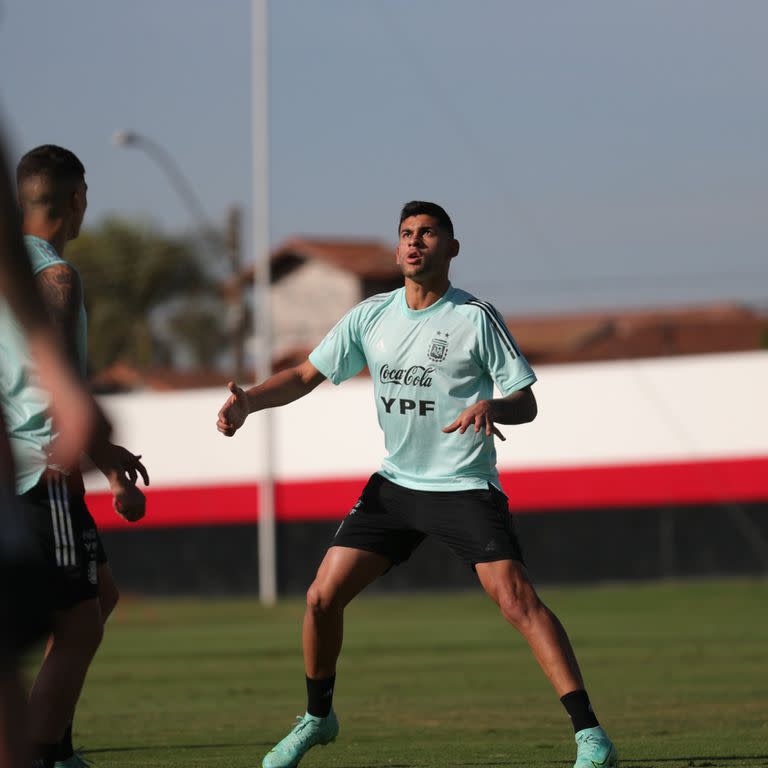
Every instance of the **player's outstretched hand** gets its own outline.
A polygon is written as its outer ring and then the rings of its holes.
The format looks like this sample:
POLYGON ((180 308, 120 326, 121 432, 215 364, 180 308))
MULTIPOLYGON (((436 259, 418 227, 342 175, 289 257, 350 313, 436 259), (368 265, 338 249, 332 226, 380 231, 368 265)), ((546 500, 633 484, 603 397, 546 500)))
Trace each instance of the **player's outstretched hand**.
POLYGON ((449 425, 443 428, 442 432, 449 433, 454 432, 458 430, 460 434, 464 434, 469 427, 473 425, 476 433, 483 430, 488 437, 494 435, 504 442, 506 439, 494 424, 490 403, 487 401, 481 401, 466 409, 449 425))
POLYGON ((135 522, 141 519, 145 516, 146 508, 146 498, 144 494, 134 483, 128 482, 122 482, 112 485, 113 499, 113 506, 116 512, 129 522, 135 522))
POLYGON ((233 436, 238 429, 242 426, 250 412, 247 395, 243 389, 230 380, 227 385, 231 394, 218 413, 217 426, 218 431, 227 436, 233 436))

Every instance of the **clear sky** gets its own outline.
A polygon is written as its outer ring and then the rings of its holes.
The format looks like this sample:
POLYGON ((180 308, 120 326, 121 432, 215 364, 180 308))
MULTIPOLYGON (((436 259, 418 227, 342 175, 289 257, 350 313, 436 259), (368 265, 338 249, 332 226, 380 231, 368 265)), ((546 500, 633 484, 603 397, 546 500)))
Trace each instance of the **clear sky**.
MULTIPOLYGON (((463 249, 454 267, 454 282, 512 313, 734 299, 768 305, 768 3, 763 0, 552 0, 271 0, 271 235, 274 243, 292 234, 375 237, 394 243, 399 205, 414 197, 442 202, 452 216, 463 249)), ((191 231, 195 225, 159 168, 141 151, 115 148, 110 139, 117 129, 134 129, 166 147, 190 181, 212 222, 222 222, 229 204, 251 205, 250 8, 249 0, 130 0, 0 0, 0 115, 15 155, 47 141, 68 146, 85 160, 90 191, 89 222, 109 214, 150 217, 167 232, 191 231)))

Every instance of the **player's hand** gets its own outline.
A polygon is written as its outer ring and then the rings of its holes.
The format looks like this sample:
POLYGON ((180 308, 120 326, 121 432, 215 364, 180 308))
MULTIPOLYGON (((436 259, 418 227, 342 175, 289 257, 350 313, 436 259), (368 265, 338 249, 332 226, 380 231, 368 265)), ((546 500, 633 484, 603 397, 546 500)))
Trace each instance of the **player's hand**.
POLYGON ((111 443, 107 449, 108 455, 107 463, 108 461, 109 470, 108 475, 111 483, 122 481, 135 485, 140 475, 144 484, 147 487, 150 483, 147 470, 141 461, 141 455, 135 455, 130 451, 123 447, 111 443))
POLYGON ((449 425, 443 428, 442 432, 449 433, 457 431, 463 435, 470 426, 474 426, 474 432, 478 433, 482 430, 488 438, 494 435, 503 441, 507 440, 494 424, 492 413, 491 405, 488 401, 483 400, 466 409, 449 425))
POLYGON ((227 436, 233 436, 238 429, 242 426, 250 412, 247 395, 243 389, 231 381, 227 385, 231 394, 218 413, 217 426, 218 431, 227 436))
POLYGON ((146 498, 144 494, 134 483, 128 482, 119 482, 112 485, 113 501, 113 507, 117 513, 129 522, 135 522, 141 519, 145 516, 146 508, 146 498))

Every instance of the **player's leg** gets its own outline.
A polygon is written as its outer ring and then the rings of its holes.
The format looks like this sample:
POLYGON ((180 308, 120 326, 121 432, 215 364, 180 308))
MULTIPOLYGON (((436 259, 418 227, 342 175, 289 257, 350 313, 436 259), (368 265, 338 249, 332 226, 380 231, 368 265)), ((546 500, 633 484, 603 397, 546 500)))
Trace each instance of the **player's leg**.
POLYGON ((26 744, 23 737, 26 724, 24 717, 25 709, 24 695, 15 662, 11 664, 7 664, 0 659, 0 768, 15 768, 26 763, 25 756, 26 744))
POLYGON ((369 481, 358 501, 339 527, 308 592, 302 633, 308 700, 305 716, 298 718, 293 730, 264 757, 262 768, 294 768, 311 747, 333 741, 338 733, 339 727, 332 705, 337 660, 342 647, 344 610, 347 604, 368 585, 392 566, 406 559, 424 537, 421 533, 404 529, 402 521, 391 509, 382 490, 392 484, 375 474, 369 481))
POLYGON ((390 567, 391 562, 377 553, 333 545, 327 552, 308 591, 302 634, 307 690, 307 709, 305 715, 297 719, 295 727, 263 758, 263 768, 294 768, 310 748, 334 741, 339 731, 338 721, 332 707, 332 702, 337 660, 341 650, 343 638, 343 615, 345 606, 369 584, 390 567))
POLYGON ((1 527, 9 522, 0 493, 0 768, 17 768, 29 765, 27 734, 27 704, 21 678, 22 656, 34 644, 44 637, 51 626, 47 623, 50 617, 46 610, 45 594, 38 590, 46 585, 41 573, 42 565, 31 555, 23 554, 24 561, 19 560, 16 553, 10 553, 5 545, 9 543, 6 529, 1 527))
MULTIPOLYGON (((21 660, 24 654, 50 632, 52 616, 49 595, 49 581, 47 569, 37 550, 34 537, 30 536, 27 517, 15 497, 6 491, 0 481, 0 768, 17 768, 30 765, 27 735, 27 703, 21 676, 21 660)), ((6 486, 11 484, 9 479, 5 478, 6 486)), ((0 472, 3 467, 0 459, 0 472)))
POLYGON ((332 545, 327 552, 307 593, 307 602, 304 619, 302 636, 306 676, 311 679, 331 678, 336 673, 336 662, 341 650, 343 638, 343 611, 350 601, 391 566, 390 560, 374 552, 332 545))
MULTIPOLYGON (((576 658, 564 628, 557 618, 540 600, 528 576, 506 497, 498 488, 489 484, 489 488, 445 493, 425 493, 420 507, 424 530, 447 544, 461 559, 475 570, 484 589, 499 607, 505 619, 522 633, 529 644, 537 661, 555 689, 572 720, 580 745, 578 767, 593 768, 591 762, 580 761, 589 750, 581 745, 580 738, 594 747, 593 737, 597 737, 606 760, 605 767, 615 765, 615 752, 599 726, 590 705, 576 658)), ((601 754, 600 750, 592 750, 592 754, 601 754)))
POLYGON ((595 765, 610 767, 618 766, 618 757, 614 746, 599 724, 590 703, 573 649, 563 626, 554 614, 539 598, 522 563, 513 559, 475 564, 476 572, 484 589, 499 607, 504 618, 521 633, 528 643, 539 665, 555 689, 572 721, 578 750, 577 760, 573 768, 591 768, 595 765))
POLYGON ((109 564, 105 559, 99 562, 98 569, 98 596, 102 621, 105 624, 119 602, 120 594, 109 564))
POLYGON ((83 488, 56 472, 49 471, 32 490, 20 497, 50 570, 49 591, 56 606, 51 643, 32 688, 29 703, 30 732, 36 755, 44 761, 42 765, 53 765, 64 733, 73 716, 89 665, 101 641, 103 625, 98 597, 98 536, 93 520, 85 506, 83 488))
POLYGON ((67 609, 58 611, 55 620, 51 647, 34 682, 30 696, 29 705, 30 734, 39 754, 48 759, 48 755, 55 757, 56 749, 68 724, 72 721, 77 701, 80 695, 88 668, 101 641, 103 628, 98 601, 96 597, 80 602, 67 609))
MULTIPOLYGON (((98 596, 102 625, 106 625, 107 620, 113 611, 119 599, 119 592, 110 567, 99 540, 98 573, 98 596)), ((59 743, 56 753, 56 760, 54 768, 79 768, 87 764, 82 758, 80 752, 75 751, 73 741, 73 720, 70 720, 59 743)), ((51 642, 50 640, 46 653, 50 652, 51 642)))
POLYGON ((583 680, 569 640, 561 623, 539 598, 522 563, 511 559, 486 563, 477 563, 475 567, 479 580, 487 593, 500 609, 505 619, 521 632, 531 648, 537 661, 559 696, 583 687, 583 680))

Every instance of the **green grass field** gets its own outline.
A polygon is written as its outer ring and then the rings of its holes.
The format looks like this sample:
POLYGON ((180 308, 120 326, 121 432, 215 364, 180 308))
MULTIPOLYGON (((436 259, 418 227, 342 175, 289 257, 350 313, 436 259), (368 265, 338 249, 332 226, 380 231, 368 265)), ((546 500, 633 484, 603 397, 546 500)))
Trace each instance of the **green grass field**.
MULTIPOLYGON (((332 766, 343 768, 482 766, 570 767, 575 754, 569 721, 521 638, 503 622, 493 605, 479 593, 361 597, 347 611, 345 646, 338 673, 335 703, 342 729, 337 743, 310 751, 301 768, 332 766)), ((543 597, 565 623, 578 654, 598 716, 618 746, 623 768, 768 767, 768 582, 711 582, 540 590, 543 597)), ((268 610, 252 600, 221 601, 124 599, 111 623, 86 685, 75 727, 75 742, 86 747, 96 767, 259 767, 262 754, 289 729, 305 703, 299 627, 304 604, 295 598, 268 610)))

